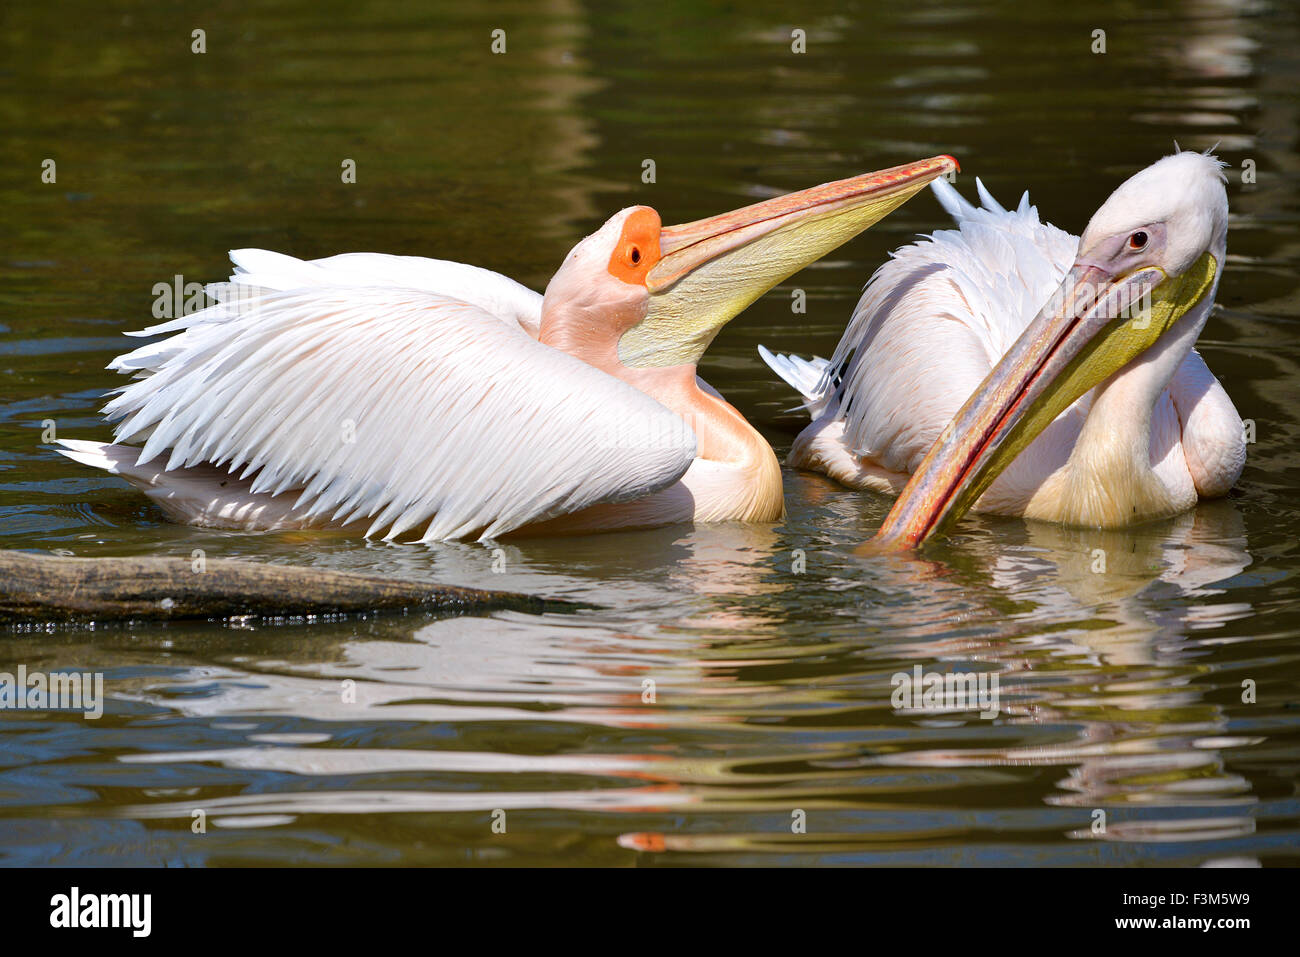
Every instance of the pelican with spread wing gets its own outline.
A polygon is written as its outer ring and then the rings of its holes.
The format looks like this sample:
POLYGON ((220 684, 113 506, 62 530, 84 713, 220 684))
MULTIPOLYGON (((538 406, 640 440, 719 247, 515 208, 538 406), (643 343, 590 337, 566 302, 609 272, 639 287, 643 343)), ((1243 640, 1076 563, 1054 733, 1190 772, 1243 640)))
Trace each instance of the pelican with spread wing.
POLYGON ((761 353, 771 367, 802 394, 814 421, 795 440, 788 464, 825 474, 850 487, 900 496, 873 543, 879 547, 913 547, 949 526, 970 509, 1081 526, 1116 527, 1176 514, 1202 499, 1226 494, 1242 472, 1246 453, 1242 421, 1220 383, 1193 347, 1210 313, 1225 258, 1228 208, 1221 163, 1209 155, 1183 151, 1163 159, 1125 181, 1095 214, 1080 239, 1040 221, 1026 194, 1015 210, 1003 209, 979 183, 982 208, 975 208, 943 179, 931 186, 958 226, 901 249, 872 277, 830 362, 761 353))
POLYGON ((75 460, 120 475, 155 500, 174 521, 251 530, 336 525, 387 538, 488 539, 516 531, 572 532, 722 520, 771 521, 784 513, 780 469, 771 448, 734 408, 696 376, 697 361, 721 327, 771 287, 871 225, 956 164, 943 156, 804 190, 686 225, 662 227, 658 213, 644 205, 622 210, 572 250, 541 295, 483 268, 415 257, 351 254, 307 262, 259 249, 232 252, 236 272, 229 283, 211 287, 218 304, 136 334, 172 334, 118 357, 109 367, 135 376, 103 410, 115 426, 115 444, 64 440, 61 451, 75 460))

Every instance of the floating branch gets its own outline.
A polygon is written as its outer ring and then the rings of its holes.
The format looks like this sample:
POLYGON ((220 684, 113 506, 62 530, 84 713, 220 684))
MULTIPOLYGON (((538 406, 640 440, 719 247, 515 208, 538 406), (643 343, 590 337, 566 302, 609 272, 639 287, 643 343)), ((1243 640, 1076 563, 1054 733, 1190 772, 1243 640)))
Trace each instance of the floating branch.
POLYGON ((550 607, 570 607, 566 604, 521 594, 406 581, 323 569, 212 559, 198 572, 187 559, 147 557, 99 558, 58 557, 0 549, 0 621, 74 621, 140 619, 161 620, 249 616, 274 617, 413 609, 449 614, 475 614, 501 609, 540 613, 550 607))

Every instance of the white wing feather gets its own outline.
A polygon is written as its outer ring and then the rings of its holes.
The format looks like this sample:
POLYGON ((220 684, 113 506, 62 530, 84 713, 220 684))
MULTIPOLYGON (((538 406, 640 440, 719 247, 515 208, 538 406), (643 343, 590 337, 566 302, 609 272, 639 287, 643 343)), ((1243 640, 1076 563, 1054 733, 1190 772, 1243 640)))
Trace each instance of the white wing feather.
POLYGON ((515 321, 534 338, 538 337, 543 299, 542 295, 498 273, 468 264, 418 257, 370 253, 348 253, 312 261, 302 261, 286 255, 259 249, 244 249, 230 252, 237 269, 230 281, 243 285, 281 291, 309 286, 346 284, 371 286, 384 285, 431 292, 477 306, 504 321, 515 321))
MULTIPOLYGON (((138 466, 166 453, 168 470, 209 463, 251 479, 251 493, 299 491, 295 508, 340 524, 370 519, 369 532, 392 538, 427 521, 422 540, 497 536, 523 525, 594 504, 641 497, 675 482, 695 459, 695 437, 683 420, 642 392, 568 355, 536 342, 515 316, 490 313, 480 305, 425 290, 403 287, 402 257, 341 257, 309 263, 258 251, 235 253, 239 269, 218 305, 146 331, 183 331, 118 358, 110 367, 139 374, 105 409, 120 441, 147 436, 138 466)), ((485 294, 483 282, 467 293, 483 304, 528 303, 506 286, 485 294)))
POLYGON ((764 362, 784 381, 798 392, 803 400, 802 404, 813 418, 820 414, 825 405, 826 394, 829 390, 828 361, 815 355, 810 361, 794 355, 774 354, 760 343, 757 350, 764 362))

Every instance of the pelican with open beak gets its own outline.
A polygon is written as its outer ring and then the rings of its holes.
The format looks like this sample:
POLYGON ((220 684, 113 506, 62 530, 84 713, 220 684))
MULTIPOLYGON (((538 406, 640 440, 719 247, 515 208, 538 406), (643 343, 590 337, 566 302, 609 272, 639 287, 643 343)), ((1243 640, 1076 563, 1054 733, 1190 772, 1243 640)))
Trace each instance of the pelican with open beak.
MULTIPOLYGON (((1225 257, 1228 210, 1221 163, 1208 155, 1181 151, 1132 176, 1099 208, 1079 241, 1040 221, 1026 197, 1015 212, 1001 208, 980 186, 985 208, 976 210, 944 182, 933 187, 961 227, 901 251, 874 277, 835 357, 821 369, 825 393, 810 396, 821 414, 796 442, 791 461, 861 486, 895 491, 899 497, 868 550, 914 547, 949 527, 971 508, 1079 526, 1116 527, 1169 516, 1231 489, 1245 462, 1242 422, 1223 389, 1192 348, 1209 315, 1225 257)), ((809 380, 815 367, 768 354, 791 381, 809 380)))
POLYGON ((498 537, 508 533, 589 531, 693 521, 774 520, 783 513, 780 471, 770 447, 739 413, 696 376, 696 364, 721 327, 767 290, 871 225, 937 177, 956 168, 946 155, 816 187, 686 225, 662 227, 657 212, 645 206, 626 208, 573 248, 541 296, 499 275, 472 266, 420 258, 354 254, 307 262, 260 250, 236 250, 231 283, 209 288, 217 304, 137 334, 173 334, 118 357, 109 367, 135 376, 104 409, 115 426, 115 444, 62 441, 64 455, 122 476, 158 502, 171 519, 195 524, 250 529, 320 526, 354 527, 364 534, 430 540, 498 537))

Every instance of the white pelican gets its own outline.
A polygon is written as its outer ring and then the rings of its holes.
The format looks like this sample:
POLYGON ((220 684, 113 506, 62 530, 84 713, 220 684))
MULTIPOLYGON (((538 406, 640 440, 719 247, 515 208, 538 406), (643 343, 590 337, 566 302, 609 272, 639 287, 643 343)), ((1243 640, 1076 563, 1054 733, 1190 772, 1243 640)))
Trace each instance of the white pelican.
POLYGON ((959 226, 900 249, 872 277, 830 362, 761 353, 776 372, 803 394, 813 419, 794 442, 788 464, 826 474, 846 486, 900 495, 875 540, 874 547, 913 547, 957 520, 968 508, 1080 526, 1115 527, 1176 514, 1203 498, 1225 495, 1243 470, 1245 450, 1242 422, 1226 393, 1193 348, 1210 312, 1225 256, 1228 209, 1221 162, 1206 154, 1182 151, 1164 158, 1123 183, 1094 215, 1080 240, 1040 220, 1026 193, 1016 210, 1005 210, 978 184, 983 207, 976 209, 941 179, 931 186, 959 226))
POLYGON ((231 252, 237 270, 228 285, 209 287, 218 304, 134 334, 177 333, 120 356, 108 367, 137 377, 104 408, 120 444, 62 441, 64 455, 120 475, 155 499, 172 520, 211 526, 256 529, 354 525, 390 539, 411 531, 422 540, 492 538, 514 531, 582 531, 694 521, 775 520, 784 512, 779 465, 770 447, 736 410, 696 376, 696 363, 721 327, 772 286, 856 235, 957 164, 945 155, 808 189, 686 225, 663 227, 655 210, 640 205, 619 212, 572 250, 541 295, 487 269, 422 258, 353 253, 309 262, 258 249, 231 252))

